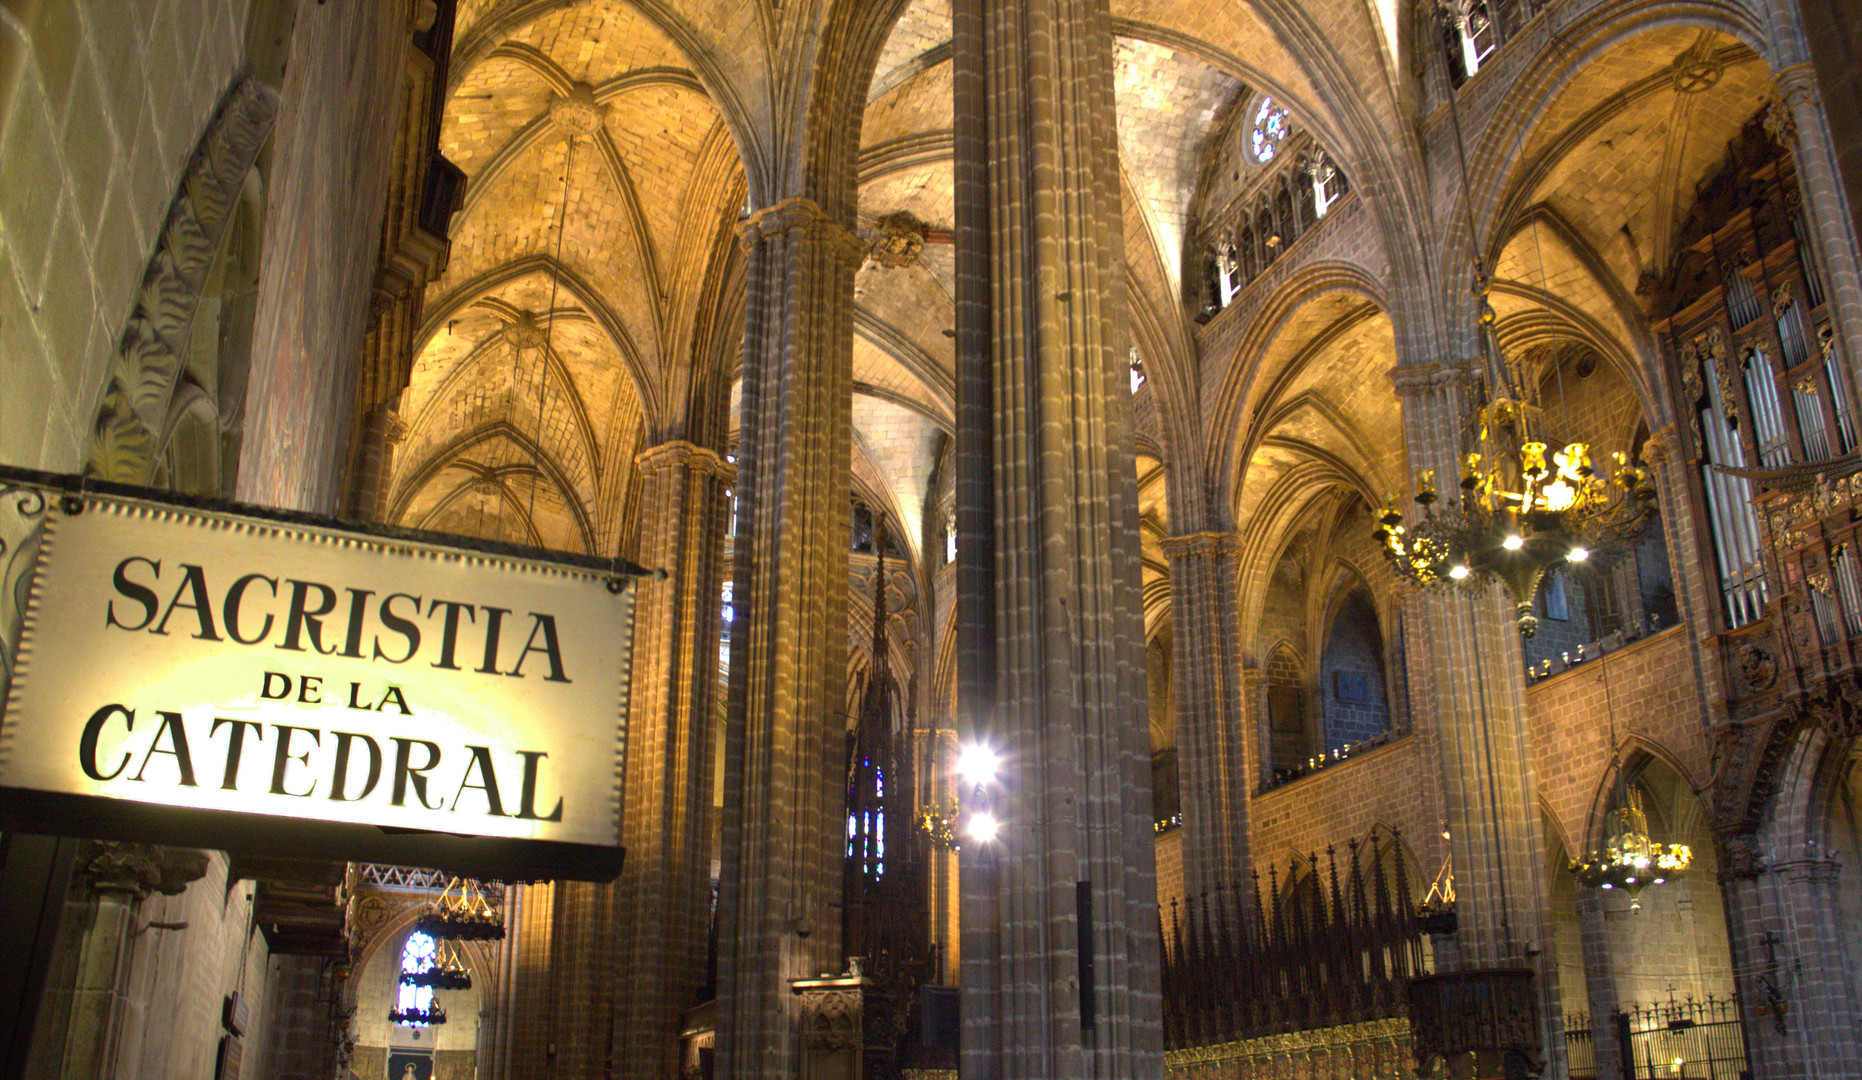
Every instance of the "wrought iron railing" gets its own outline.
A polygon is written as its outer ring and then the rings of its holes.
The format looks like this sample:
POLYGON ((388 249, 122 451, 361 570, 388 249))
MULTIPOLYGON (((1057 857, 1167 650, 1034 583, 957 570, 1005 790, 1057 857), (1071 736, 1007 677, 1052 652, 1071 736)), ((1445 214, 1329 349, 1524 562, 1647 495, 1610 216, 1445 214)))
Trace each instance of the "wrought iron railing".
MULTIPOLYGON (((1737 998, 1708 995, 1705 999, 1632 1006, 1617 1013, 1610 1031, 1622 1047, 1618 1056, 1628 1056, 1625 1072, 1634 1078, 1682 1076, 1702 1080, 1740 1080, 1749 1070, 1737 998)), ((1569 1076, 1574 1080, 1599 1078, 1590 1016, 1583 1013, 1567 1013, 1565 1038, 1569 1076)))

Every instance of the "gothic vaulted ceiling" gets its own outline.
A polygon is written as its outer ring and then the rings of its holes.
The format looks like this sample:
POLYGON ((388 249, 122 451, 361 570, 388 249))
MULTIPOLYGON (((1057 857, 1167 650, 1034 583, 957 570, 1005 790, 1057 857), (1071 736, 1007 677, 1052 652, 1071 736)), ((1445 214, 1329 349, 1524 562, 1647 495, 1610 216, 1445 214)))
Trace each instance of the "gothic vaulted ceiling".
MULTIPOLYGON (((453 223, 450 265, 428 291, 395 466, 390 511, 404 523, 584 551, 628 550, 637 451, 671 437, 727 448, 733 435, 744 265, 733 227, 746 212, 801 192, 810 101, 827 97, 824 80, 856 79, 847 114, 824 121, 859 126, 852 221, 872 253, 855 275, 853 485, 886 509, 914 557, 926 540, 925 498, 954 423, 952 81, 950 0, 893 0, 870 76, 818 56, 830 32, 827 0, 460 0, 441 148, 468 176, 465 204, 453 223)), ((1386 299, 1456 231, 1432 221, 1453 174, 1421 167, 1444 152, 1445 111, 1420 74, 1436 62, 1423 20, 1389 0, 1113 1, 1115 81, 1132 345, 1147 379, 1137 394, 1149 584, 1163 580, 1162 536, 1218 525, 1270 533, 1257 558, 1270 566, 1315 499, 1375 501, 1406 478, 1400 413, 1387 376, 1406 330, 1386 299), (1295 135, 1348 172, 1358 197, 1340 205, 1349 249, 1308 242, 1298 270, 1264 275, 1236 293, 1249 318, 1195 325, 1206 244, 1273 171, 1234 153, 1263 94, 1288 107, 1295 135), (1179 523, 1175 468, 1204 461, 1212 504, 1179 523)), ((1764 65, 1729 35, 1680 25, 1630 35, 1512 92, 1493 131, 1468 130, 1480 238, 1497 270, 1494 299, 1509 346, 1578 338, 1639 382, 1653 349, 1639 328, 1638 284, 1664 265, 1668 233, 1766 89, 1764 65)))

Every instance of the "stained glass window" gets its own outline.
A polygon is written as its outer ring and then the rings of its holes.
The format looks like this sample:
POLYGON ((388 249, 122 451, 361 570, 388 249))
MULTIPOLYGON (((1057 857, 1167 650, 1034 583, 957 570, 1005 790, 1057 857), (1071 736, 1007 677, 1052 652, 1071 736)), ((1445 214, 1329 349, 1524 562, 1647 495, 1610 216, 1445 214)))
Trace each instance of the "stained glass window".
MULTIPOLYGON (((402 952, 400 970, 402 974, 418 974, 431 969, 437 961, 437 942, 431 935, 417 930, 407 939, 402 952)), ((406 1012, 412 1010, 427 1011, 432 1004, 433 990, 429 987, 408 985, 402 982, 398 987, 397 1011, 406 1012)))
POLYGON ((1266 163, 1273 159, 1288 130, 1288 112, 1270 97, 1263 97, 1257 109, 1251 134, 1251 149, 1256 162, 1266 163))

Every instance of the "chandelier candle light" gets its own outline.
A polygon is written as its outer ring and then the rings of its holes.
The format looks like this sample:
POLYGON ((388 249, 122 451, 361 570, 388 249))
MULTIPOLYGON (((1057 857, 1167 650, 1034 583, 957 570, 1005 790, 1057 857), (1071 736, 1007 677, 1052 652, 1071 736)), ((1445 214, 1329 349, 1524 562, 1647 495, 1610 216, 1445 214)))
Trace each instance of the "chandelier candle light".
POLYGON ((1691 864, 1691 849, 1685 844, 1653 842, 1638 789, 1626 784, 1618 793, 1617 804, 1609 813, 1610 831, 1603 850, 1571 864, 1570 869, 1580 884, 1608 890, 1622 889, 1630 898, 1631 912, 1640 913, 1640 892, 1647 885, 1660 885, 1685 873, 1691 864))
MULTIPOLYGON (((1528 401, 1508 374, 1496 371, 1489 377, 1503 388, 1498 396, 1488 394, 1484 380, 1473 379, 1474 399, 1464 421, 1459 492, 1443 502, 1433 468, 1418 472, 1414 500, 1421 508, 1418 518, 1406 526, 1394 492, 1388 498, 1373 535, 1401 578, 1421 586, 1501 581, 1515 604, 1521 634, 1531 638, 1538 627, 1530 608, 1544 573, 1561 564, 1586 562, 1595 553, 1638 535, 1653 508, 1656 492, 1646 473, 1620 452, 1613 453, 1614 477, 1607 477, 1593 466, 1588 444, 1572 442, 1547 457, 1548 444, 1535 436, 1538 407, 1528 401)), ((1491 308, 1482 317, 1490 325, 1491 308)))

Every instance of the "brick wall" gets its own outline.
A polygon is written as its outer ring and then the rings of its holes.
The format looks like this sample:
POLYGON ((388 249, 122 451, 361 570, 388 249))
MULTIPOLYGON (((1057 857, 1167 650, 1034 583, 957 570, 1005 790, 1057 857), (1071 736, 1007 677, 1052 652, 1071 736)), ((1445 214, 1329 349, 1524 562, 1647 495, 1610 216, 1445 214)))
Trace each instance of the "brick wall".
POLYGON ((1341 860, 1346 856, 1345 844, 1352 838, 1365 839, 1377 824, 1400 829, 1407 854, 1414 860, 1417 872, 1409 882, 1419 898, 1447 851, 1439 836, 1440 784, 1418 779, 1435 775, 1440 768, 1425 755, 1425 740, 1413 736, 1370 751, 1279 788, 1257 795, 1253 802, 1253 847, 1256 865, 1264 872, 1271 863, 1284 873, 1290 859, 1323 852, 1328 843, 1338 847, 1341 860))
MULTIPOLYGON (((1600 816, 1609 797, 1612 713, 1618 743, 1633 740, 1630 757, 1641 751, 1656 756, 1641 776, 1651 826, 1663 841, 1688 843, 1695 862, 1686 878, 1642 891, 1640 913, 1633 913, 1627 895, 1604 896, 1605 929, 1619 1000, 1624 1005, 1665 1002, 1672 986, 1677 997, 1728 994, 1733 987, 1713 842, 1705 827, 1706 808, 1694 793, 1710 776, 1709 742, 1703 735, 1699 700, 1685 632, 1676 627, 1532 685, 1526 692, 1540 797, 1561 854, 1577 854, 1602 840, 1600 816)), ((1554 881, 1554 918, 1568 913, 1559 898, 1570 894, 1565 881, 1554 881)), ((1567 1002, 1583 1008, 1583 983, 1563 986, 1567 1002)), ((1580 961, 1565 956, 1560 948, 1561 968, 1580 961)))

